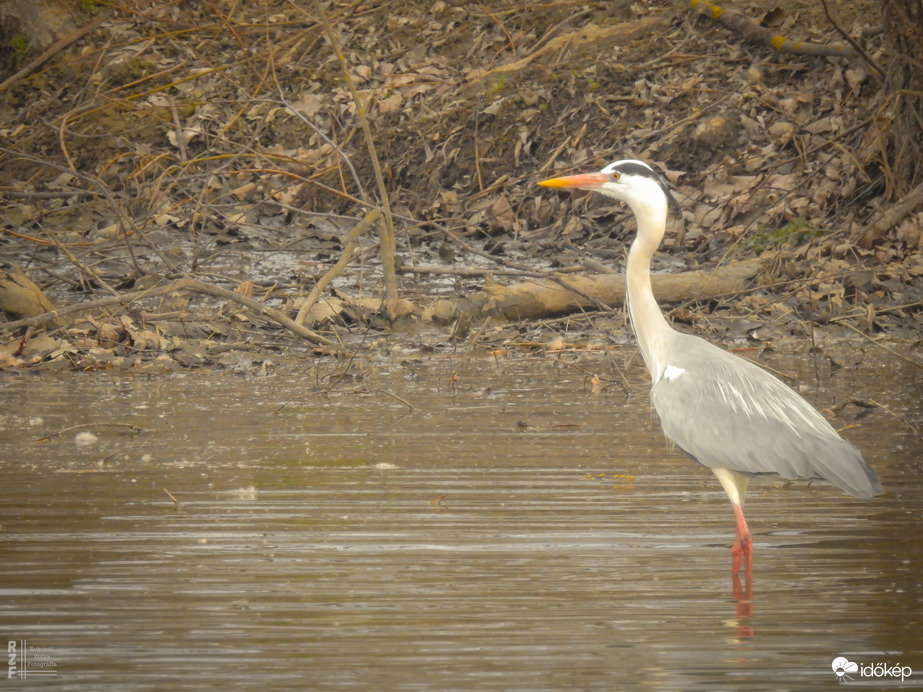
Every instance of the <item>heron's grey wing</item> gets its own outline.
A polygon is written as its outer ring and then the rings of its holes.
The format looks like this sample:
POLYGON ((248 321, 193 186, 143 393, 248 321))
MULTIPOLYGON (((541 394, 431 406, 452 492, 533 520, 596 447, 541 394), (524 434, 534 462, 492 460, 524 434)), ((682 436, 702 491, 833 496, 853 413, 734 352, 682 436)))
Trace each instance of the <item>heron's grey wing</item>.
POLYGON ((765 370, 696 337, 678 334, 681 338, 671 343, 671 357, 665 373, 652 389, 652 399, 666 435, 688 454, 704 465, 714 468, 723 468, 750 474, 775 473, 787 478, 824 478, 854 496, 868 498, 881 491, 880 481, 855 447, 843 439, 821 414, 799 395, 765 370))

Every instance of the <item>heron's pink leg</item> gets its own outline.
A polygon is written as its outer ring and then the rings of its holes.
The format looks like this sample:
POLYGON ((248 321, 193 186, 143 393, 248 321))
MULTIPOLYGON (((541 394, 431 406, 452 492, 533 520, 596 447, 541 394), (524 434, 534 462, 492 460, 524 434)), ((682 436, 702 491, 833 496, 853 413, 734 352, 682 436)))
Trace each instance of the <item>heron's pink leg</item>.
POLYGON ((751 535, 744 516, 743 510, 741 504, 733 504, 737 523, 737 534, 736 539, 732 547, 732 574, 737 575, 739 572, 742 559, 744 563, 746 577, 748 581, 752 578, 752 542, 751 535))

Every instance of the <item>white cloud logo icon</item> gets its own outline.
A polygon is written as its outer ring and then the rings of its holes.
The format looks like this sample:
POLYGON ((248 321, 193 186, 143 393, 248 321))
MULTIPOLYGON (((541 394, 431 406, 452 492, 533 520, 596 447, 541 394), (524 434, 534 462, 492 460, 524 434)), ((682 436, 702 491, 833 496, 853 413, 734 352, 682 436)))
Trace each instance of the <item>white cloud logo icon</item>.
POLYGON ((844 683, 851 678, 846 673, 854 673, 858 672, 859 668, 858 664, 850 661, 844 657, 837 657, 832 662, 832 668, 840 683, 844 683))

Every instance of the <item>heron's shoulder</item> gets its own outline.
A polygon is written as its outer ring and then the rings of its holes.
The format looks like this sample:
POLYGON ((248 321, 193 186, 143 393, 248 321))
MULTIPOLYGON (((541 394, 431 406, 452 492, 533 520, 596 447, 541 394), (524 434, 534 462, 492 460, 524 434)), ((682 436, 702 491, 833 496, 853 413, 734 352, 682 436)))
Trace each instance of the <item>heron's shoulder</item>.
POLYGON ((712 416, 741 416, 747 419, 775 420, 800 429, 810 429, 816 434, 826 437, 838 437, 834 429, 813 406, 777 377, 755 364, 696 337, 685 336, 674 342, 670 357, 652 389, 652 397, 655 407, 662 417, 695 411, 712 416))
POLYGON ((689 375, 689 379, 704 377, 714 380, 733 382, 737 380, 761 380, 765 377, 776 379, 756 364, 735 355, 699 337, 677 332, 668 349, 670 354, 664 369, 676 374, 680 370, 689 375))

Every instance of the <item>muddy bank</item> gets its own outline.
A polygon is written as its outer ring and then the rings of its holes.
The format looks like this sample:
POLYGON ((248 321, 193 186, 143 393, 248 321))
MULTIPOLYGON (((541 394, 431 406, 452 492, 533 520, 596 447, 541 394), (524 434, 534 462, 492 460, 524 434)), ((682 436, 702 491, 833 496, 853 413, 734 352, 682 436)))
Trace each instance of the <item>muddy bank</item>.
MULTIPOLYGON (((709 280, 757 262, 760 270, 726 291, 662 296, 672 319, 729 346, 741 333, 810 340, 817 331, 863 340, 885 337, 905 356, 919 339, 923 299, 920 213, 891 196, 876 129, 885 93, 863 60, 776 52, 695 11, 652 3, 527 7, 402 2, 380 7, 330 4, 323 16, 284 4, 234 8, 233 15, 191 6, 117 5, 111 15, 85 18, 88 32, 4 88, 0 109, 3 223, 1 304, 9 313, 0 367, 165 369, 267 358, 284 350, 313 355, 358 353, 385 338, 395 347, 490 349, 521 343, 618 343, 623 325, 617 301, 586 289, 623 270, 623 258, 633 231, 630 213, 607 200, 540 190, 534 183, 549 174, 594 169, 615 158, 642 157, 667 175, 683 209, 655 263, 657 273, 701 272, 709 280), (520 291, 533 283, 568 287, 565 308, 520 291), (26 330, 23 320, 51 304, 61 311, 39 329, 26 330), (385 218, 393 228, 394 254, 381 238, 385 218)), ((841 38, 814 4, 790 2, 767 18, 790 36, 832 46, 841 38)), ((838 25, 867 38, 869 55, 882 61, 883 37, 865 30, 881 22, 876 2, 839 8, 838 25)), ((764 20, 755 3, 734 8, 764 20)))

